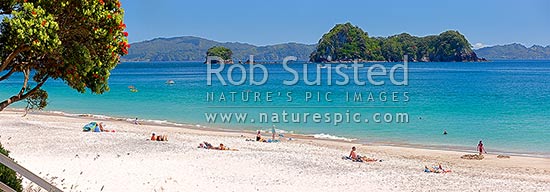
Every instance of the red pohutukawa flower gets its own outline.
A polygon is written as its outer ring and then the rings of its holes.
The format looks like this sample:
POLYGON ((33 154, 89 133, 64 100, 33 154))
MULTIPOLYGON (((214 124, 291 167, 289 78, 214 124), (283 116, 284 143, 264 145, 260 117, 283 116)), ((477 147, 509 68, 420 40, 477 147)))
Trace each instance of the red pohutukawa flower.
POLYGON ((126 28, 126 24, 125 24, 121 22, 120 21, 119 28, 121 29, 125 29, 126 28))
POLYGON ((100 4, 103 5, 105 4, 103 0, 99 0, 100 4))
POLYGON ((124 42, 120 42, 119 45, 121 45, 121 49, 124 54, 128 54, 128 48, 130 48, 130 44, 127 44, 129 43, 122 41, 124 42))
POLYGON ((127 37, 128 37, 129 33, 128 35, 128 32, 123 32, 123 35, 127 37))

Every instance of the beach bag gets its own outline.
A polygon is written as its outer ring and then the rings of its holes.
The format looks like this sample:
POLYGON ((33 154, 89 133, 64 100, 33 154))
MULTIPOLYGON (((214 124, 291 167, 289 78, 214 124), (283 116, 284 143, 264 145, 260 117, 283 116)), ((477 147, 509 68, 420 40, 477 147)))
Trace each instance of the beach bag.
POLYGON ((99 128, 96 122, 91 122, 87 124, 83 127, 83 131, 85 132, 88 132, 92 130, 99 129, 99 128))

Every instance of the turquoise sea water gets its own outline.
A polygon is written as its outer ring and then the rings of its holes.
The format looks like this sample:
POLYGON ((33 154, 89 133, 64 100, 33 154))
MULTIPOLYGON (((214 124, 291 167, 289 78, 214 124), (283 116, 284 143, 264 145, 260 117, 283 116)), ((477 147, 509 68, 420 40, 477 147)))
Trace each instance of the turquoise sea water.
MULTIPOLYGON (((389 79, 382 77, 387 83, 382 86, 366 85, 328 86, 326 81, 328 69, 322 69, 322 86, 307 86, 301 80, 296 86, 284 86, 281 81, 292 79, 292 75, 284 70, 281 65, 265 65, 269 71, 269 78, 266 84, 261 86, 222 86, 217 80, 212 87, 206 85, 206 66, 201 63, 122 63, 113 72, 109 81, 111 90, 103 95, 81 94, 65 86, 62 81, 50 80, 44 88, 49 92, 49 104, 46 110, 107 115, 109 116, 171 121, 171 122, 195 124, 242 130, 270 129, 272 125, 282 130, 305 134, 324 134, 357 139, 364 142, 375 142, 424 145, 439 148, 475 149, 477 143, 481 138, 489 150, 538 155, 550 157, 550 61, 496 61, 479 63, 409 63, 409 86, 389 86, 389 79), (368 123, 320 123, 311 122, 310 118, 307 123, 260 123, 259 113, 282 113, 283 109, 289 113, 329 113, 360 113, 363 119, 369 119, 368 123), (247 123, 207 123, 204 115, 209 112, 216 113, 231 112, 248 114, 247 123), (409 123, 375 123, 373 117, 375 113, 387 114, 406 113, 409 117, 409 123), (326 92, 331 92, 331 102, 320 100, 305 101, 306 92, 311 92, 313 97, 319 92, 323 98, 326 92), (363 102, 346 101, 346 94, 363 93, 363 102), (383 102, 379 97, 381 92, 385 92, 389 101, 383 102), (250 100, 246 102, 240 100, 243 94, 250 94, 250 100), (220 93, 226 93, 227 101, 219 101, 220 93), (229 96, 234 90, 237 99, 232 103, 229 96), (272 101, 266 101, 266 92, 272 92, 272 101), (391 92, 397 92, 396 102, 391 101, 391 92), (252 101, 256 92, 260 93, 260 101, 252 101), (206 101, 209 93, 214 93, 214 101, 206 101), (290 103, 285 95, 291 91, 293 99, 290 103), (129 91, 130 84, 140 91, 135 93, 129 91), (374 101, 366 101, 369 93, 373 93, 374 101), (172 85, 164 84, 169 79, 176 83, 172 85), (448 135, 442 135, 443 130, 447 130, 448 135), (403 96, 407 91, 408 100, 403 96)), ((21 85, 21 76, 17 75, 6 81, 0 82, 0 98, 5 98, 17 91, 21 85)), ((318 67, 312 64, 308 68, 309 74, 314 75, 318 67)), ((366 70, 362 68, 359 72, 361 80, 366 80, 366 70)), ((295 63, 292 68, 302 71, 303 66, 295 63)), ((390 67, 397 63, 380 63, 390 67)), ((241 73, 237 73, 232 75, 238 80, 241 73)), ((350 76, 353 69, 344 69, 350 76)), ((255 77, 261 80, 261 74, 255 73, 255 77)), ((402 79, 404 74, 398 73, 398 79, 402 79)), ((332 73, 335 79, 343 79, 332 73)), ((25 105, 17 104, 13 107, 20 107, 25 105)))

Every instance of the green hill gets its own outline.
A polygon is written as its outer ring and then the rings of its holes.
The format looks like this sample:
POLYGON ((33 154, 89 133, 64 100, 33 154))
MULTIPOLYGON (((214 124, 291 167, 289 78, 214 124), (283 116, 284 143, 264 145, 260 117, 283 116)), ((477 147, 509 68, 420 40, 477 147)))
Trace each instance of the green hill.
POLYGON ((128 55, 121 58, 124 61, 204 61, 208 49, 215 46, 220 46, 228 48, 233 52, 232 58, 236 62, 240 60, 246 61, 251 54, 254 55, 254 59, 258 61, 262 60, 265 61, 282 60, 285 56, 296 56, 300 60, 305 61, 309 59, 309 55, 315 47, 315 45, 308 45, 296 43, 289 43, 264 46, 256 46, 244 43, 229 42, 225 43, 218 42, 202 38, 190 36, 182 36, 184 37, 164 38, 158 38, 150 40, 131 44, 131 47, 128 55))
POLYGON ((347 62, 355 60, 364 61, 401 61, 406 53, 412 61, 437 62, 462 61, 480 61, 475 52, 471 49, 471 45, 462 34, 457 31, 449 30, 437 35, 422 37, 417 37, 404 33, 388 37, 380 37, 372 38, 368 36, 368 33, 348 22, 344 24, 338 24, 334 27, 320 39, 317 47, 310 57, 310 61, 315 62, 325 62, 330 61, 343 62, 347 62))

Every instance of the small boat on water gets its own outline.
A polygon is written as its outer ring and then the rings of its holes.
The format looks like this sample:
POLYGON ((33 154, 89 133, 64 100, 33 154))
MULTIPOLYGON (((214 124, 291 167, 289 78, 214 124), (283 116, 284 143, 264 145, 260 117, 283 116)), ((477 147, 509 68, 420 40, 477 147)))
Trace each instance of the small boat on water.
POLYGON ((175 84, 175 81, 171 80, 169 80, 164 83, 166 84, 171 84, 169 85, 174 84, 175 84))

